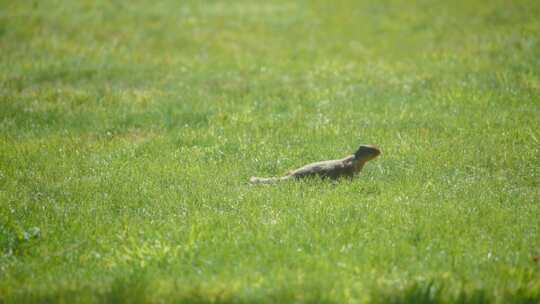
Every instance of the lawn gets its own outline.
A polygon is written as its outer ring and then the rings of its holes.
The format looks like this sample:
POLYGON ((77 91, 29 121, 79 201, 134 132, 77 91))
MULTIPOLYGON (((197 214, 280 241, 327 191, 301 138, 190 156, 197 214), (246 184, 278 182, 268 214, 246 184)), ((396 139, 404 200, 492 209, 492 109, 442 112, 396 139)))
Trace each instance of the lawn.
POLYGON ((167 303, 540 303, 540 38, 540 1, 356 1, 352 0, 244 1, 118 1, 66 0, 18 1, 0 0, 0 303, 92 302, 167 303), (313 161, 340 158, 353 152, 361 143, 379 145, 383 155, 366 165, 359 178, 334 183, 317 178, 272 185, 249 185, 249 176, 275 176, 313 161))

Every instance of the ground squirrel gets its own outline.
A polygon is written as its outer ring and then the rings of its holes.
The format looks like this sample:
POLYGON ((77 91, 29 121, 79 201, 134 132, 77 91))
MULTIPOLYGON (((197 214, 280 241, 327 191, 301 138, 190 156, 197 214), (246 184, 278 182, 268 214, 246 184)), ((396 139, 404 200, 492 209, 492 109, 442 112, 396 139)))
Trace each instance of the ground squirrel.
POLYGON ((330 160, 317 162, 306 165, 298 169, 288 172, 284 177, 272 177, 268 178, 258 177, 250 177, 250 183, 273 183, 290 179, 298 179, 310 176, 319 176, 324 178, 337 179, 343 177, 351 178, 362 170, 365 163, 379 156, 381 152, 378 147, 371 145, 361 145, 355 153, 344 158, 335 160, 330 160))

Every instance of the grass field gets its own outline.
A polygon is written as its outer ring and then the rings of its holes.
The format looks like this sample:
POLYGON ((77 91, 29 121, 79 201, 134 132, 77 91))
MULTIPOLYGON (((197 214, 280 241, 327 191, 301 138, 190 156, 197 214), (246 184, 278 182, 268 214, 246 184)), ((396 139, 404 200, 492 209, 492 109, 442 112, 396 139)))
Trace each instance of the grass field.
POLYGON ((48 302, 311 303, 540 303, 540 129, 540 2, 536 1, 176 1, 2 1, 0 8, 0 303, 48 302), (366 167, 358 179, 336 183, 316 179, 265 186, 250 186, 249 176, 274 176, 313 161, 342 157, 353 152, 360 143, 377 144, 384 154, 366 167))

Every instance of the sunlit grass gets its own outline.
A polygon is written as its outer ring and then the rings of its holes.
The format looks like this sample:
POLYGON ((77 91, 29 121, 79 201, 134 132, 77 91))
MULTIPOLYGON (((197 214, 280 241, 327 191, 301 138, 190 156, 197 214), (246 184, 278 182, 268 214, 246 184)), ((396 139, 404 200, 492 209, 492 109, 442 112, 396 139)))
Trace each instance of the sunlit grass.
POLYGON ((540 6, 534 1, 392 2, 322 1, 187 1, 135 2, 85 1, 0 2, 0 302, 254 302, 411 303, 496 302, 537 303, 540 299, 540 104, 540 6), (249 176, 274 176, 313 161, 344 157, 362 143, 377 144, 383 156, 367 165, 359 179, 334 183, 315 179, 269 186, 250 186, 249 176))

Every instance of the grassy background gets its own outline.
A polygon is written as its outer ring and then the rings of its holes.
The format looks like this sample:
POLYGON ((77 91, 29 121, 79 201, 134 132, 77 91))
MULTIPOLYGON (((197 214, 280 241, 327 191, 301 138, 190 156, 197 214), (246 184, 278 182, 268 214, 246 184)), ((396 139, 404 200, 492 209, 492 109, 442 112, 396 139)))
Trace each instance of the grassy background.
POLYGON ((176 302, 506 302, 537 303, 540 299, 540 264, 533 259, 540 254, 540 7, 539 1, 134 1, 3 1, 0 9, 0 302, 82 301, 176 302), (308 162, 341 157, 352 152, 360 143, 378 144, 384 155, 366 166, 360 179, 333 184, 318 179, 270 186, 249 186, 248 177, 277 175, 308 162))

